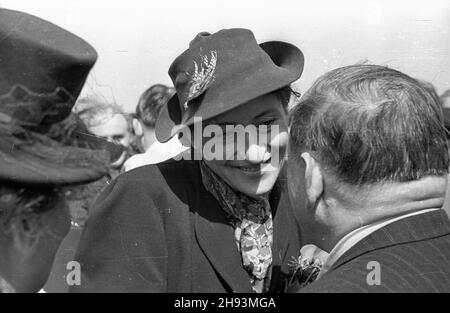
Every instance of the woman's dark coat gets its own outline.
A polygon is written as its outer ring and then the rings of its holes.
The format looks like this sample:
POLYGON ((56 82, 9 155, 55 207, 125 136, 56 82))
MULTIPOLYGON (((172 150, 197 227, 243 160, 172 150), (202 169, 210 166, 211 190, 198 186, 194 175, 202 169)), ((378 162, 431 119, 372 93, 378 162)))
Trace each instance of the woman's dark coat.
MULTIPOLYGON (((123 174, 110 184, 99 197, 81 239, 76 259, 81 263, 82 275, 80 285, 70 288, 76 292, 252 292, 248 275, 243 268, 234 237, 234 232, 218 202, 203 186, 198 161, 170 161, 161 164, 144 166, 123 174)), ((270 201, 274 219, 274 236, 272 277, 270 292, 282 292, 285 287, 286 277, 289 270, 288 262, 292 256, 298 256, 300 248, 300 235, 281 183, 284 179, 279 179, 271 194, 270 201)))

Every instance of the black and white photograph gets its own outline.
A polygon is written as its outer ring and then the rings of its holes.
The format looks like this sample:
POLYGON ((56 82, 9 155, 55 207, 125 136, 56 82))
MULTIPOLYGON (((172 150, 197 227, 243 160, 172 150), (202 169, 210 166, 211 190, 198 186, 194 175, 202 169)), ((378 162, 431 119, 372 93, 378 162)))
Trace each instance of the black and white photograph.
POLYGON ((276 0, 105 1, 99 0, 0 0, 0 293, 137 293, 170 294, 149 299, 165 301, 162 306, 177 312, 228 311, 279 311, 311 293, 450 293, 450 0, 276 0))

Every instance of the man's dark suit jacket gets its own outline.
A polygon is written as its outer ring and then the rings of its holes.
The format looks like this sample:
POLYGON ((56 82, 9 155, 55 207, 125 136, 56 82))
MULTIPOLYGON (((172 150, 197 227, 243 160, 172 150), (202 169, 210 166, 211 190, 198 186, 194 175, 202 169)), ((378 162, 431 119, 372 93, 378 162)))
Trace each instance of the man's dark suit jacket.
MULTIPOLYGON (((327 273, 318 280, 300 291, 303 292, 450 292, 450 222, 444 210, 439 210, 406 218, 392 223, 376 231, 358 243, 344 254, 331 268, 327 273), (380 285, 369 285, 366 278, 373 267, 367 265, 373 261, 379 262, 380 268, 380 285)), ((370 282, 375 277, 371 276, 370 282)))
MULTIPOLYGON (((172 160, 161 164, 141 167, 120 175, 99 197, 82 236, 76 258, 81 264, 81 285, 72 287, 71 292, 252 292, 249 277, 243 267, 234 237, 234 232, 218 202, 203 186, 198 161, 176 161, 172 160)), ((289 272, 288 263, 292 256, 297 256, 301 247, 299 231, 281 187, 280 178, 271 193, 270 200, 274 221, 273 265, 270 292, 283 291, 285 282, 283 273, 289 272)))

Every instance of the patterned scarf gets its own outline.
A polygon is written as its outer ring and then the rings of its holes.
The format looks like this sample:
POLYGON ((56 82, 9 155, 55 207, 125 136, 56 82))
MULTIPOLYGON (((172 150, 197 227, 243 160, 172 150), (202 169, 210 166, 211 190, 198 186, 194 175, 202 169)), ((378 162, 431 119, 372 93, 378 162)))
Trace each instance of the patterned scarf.
POLYGON ((252 198, 244 194, 234 190, 210 169, 204 162, 200 162, 202 180, 205 187, 218 201, 228 217, 229 221, 235 230, 235 238, 238 249, 241 254, 244 269, 248 272, 253 290, 259 293, 267 291, 269 271, 272 263, 272 248, 273 238, 272 215, 267 195, 258 199, 252 198))

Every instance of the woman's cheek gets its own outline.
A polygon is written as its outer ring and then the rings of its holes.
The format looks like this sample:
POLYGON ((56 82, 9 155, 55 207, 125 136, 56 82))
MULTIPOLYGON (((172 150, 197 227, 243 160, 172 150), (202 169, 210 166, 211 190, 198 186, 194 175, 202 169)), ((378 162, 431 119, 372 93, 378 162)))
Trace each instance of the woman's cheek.
POLYGON ((272 164, 275 166, 279 164, 284 158, 286 154, 286 152, 288 141, 288 132, 286 131, 282 131, 282 132, 275 134, 272 135, 270 143, 271 151, 272 164))

